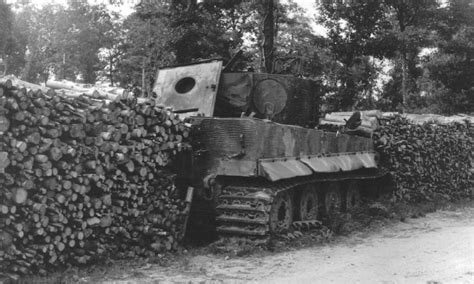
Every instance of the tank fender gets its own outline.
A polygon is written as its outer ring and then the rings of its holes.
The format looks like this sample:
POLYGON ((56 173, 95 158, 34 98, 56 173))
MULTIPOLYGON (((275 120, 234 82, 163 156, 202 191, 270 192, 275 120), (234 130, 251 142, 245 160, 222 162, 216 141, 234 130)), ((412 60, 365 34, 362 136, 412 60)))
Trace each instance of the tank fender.
POLYGON ((376 157, 376 153, 371 151, 360 152, 323 154, 295 157, 263 159, 258 159, 258 175, 262 176, 271 181, 276 181, 301 176, 308 176, 314 173, 328 173, 347 172, 365 168, 377 168, 376 157))

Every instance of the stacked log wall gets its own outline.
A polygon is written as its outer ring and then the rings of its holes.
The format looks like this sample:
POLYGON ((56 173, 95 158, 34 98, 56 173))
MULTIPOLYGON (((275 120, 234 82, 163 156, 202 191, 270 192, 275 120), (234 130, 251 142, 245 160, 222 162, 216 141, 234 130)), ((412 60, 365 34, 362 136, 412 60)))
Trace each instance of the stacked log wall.
POLYGON ((153 102, 138 103, 132 99, 107 102, 84 96, 67 97, 43 88, 28 89, 13 85, 9 79, 0 83, 0 261, 1 273, 12 275, 44 273, 59 266, 84 264, 112 254, 116 257, 150 256, 177 249, 187 211, 185 201, 175 198, 174 176, 168 169, 170 162, 178 152, 189 150, 188 138, 189 126, 168 110, 155 106, 153 102))

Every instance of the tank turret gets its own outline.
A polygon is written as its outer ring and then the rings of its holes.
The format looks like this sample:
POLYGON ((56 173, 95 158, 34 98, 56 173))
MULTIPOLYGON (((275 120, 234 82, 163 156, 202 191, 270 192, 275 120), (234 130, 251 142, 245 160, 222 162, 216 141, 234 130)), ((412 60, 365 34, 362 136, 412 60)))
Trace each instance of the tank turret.
POLYGON ((160 70, 153 90, 157 95, 159 104, 171 107, 176 110, 198 110, 187 113, 188 117, 200 113, 210 117, 233 117, 252 116, 263 119, 269 119, 275 122, 303 126, 316 126, 319 115, 318 110, 321 87, 318 82, 311 80, 298 78, 291 75, 267 74, 248 72, 221 72, 222 62, 218 60, 211 60, 190 65, 169 67, 160 70))

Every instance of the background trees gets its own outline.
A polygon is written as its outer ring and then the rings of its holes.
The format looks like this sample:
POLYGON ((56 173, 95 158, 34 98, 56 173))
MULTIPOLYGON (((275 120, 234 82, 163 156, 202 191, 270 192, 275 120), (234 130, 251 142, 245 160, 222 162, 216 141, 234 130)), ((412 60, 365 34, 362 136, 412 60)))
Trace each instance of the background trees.
POLYGON ((13 60, 16 56, 15 47, 15 35, 13 30, 14 28, 14 15, 12 11, 10 6, 2 2, 0 5, 0 39, 2 39, 0 42, 0 75, 5 74, 13 68, 15 68, 11 66, 13 60))
POLYGON ((106 80, 109 84, 141 88, 144 94, 150 91, 159 66, 177 64, 215 57, 223 58, 225 62, 240 50, 244 52, 235 66, 235 70, 264 70, 268 72, 288 74, 321 80, 325 88, 323 110, 347 110, 365 108, 443 113, 472 112, 474 108, 474 63, 474 8, 471 0, 450 0, 441 3, 435 0, 421 1, 388 0, 378 1, 315 1, 315 19, 310 16, 294 1, 256 1, 234 0, 230 1, 160 0, 156 1, 143 1, 134 7, 132 13, 125 17, 112 12, 108 6, 88 4, 84 1, 71 1, 70 5, 20 6, 0 5, 0 73, 14 74, 32 82, 42 82, 53 76, 57 79, 79 80, 89 83, 106 80), (322 25, 327 31, 325 36, 314 34, 313 25, 322 25))
POLYGON ((338 109, 349 110, 356 106, 356 103, 364 99, 370 100, 375 83, 377 69, 373 62, 373 58, 382 58, 393 53, 393 48, 390 43, 384 45, 384 41, 389 41, 386 31, 390 24, 386 16, 386 7, 380 1, 363 1, 352 4, 348 4, 341 2, 323 1, 320 7, 319 23, 326 27, 328 31, 328 46, 334 58, 340 65, 335 74, 335 80, 331 86, 331 91, 328 95, 327 102, 332 105, 332 109, 338 109))
POLYGON ((13 73, 20 76, 24 79, 33 82, 47 81, 50 74, 55 74, 58 79, 76 79, 79 75, 85 83, 95 83, 97 72, 103 68, 98 57, 98 52, 100 48, 109 44, 112 39, 108 35, 108 31, 112 30, 114 15, 103 6, 91 5, 80 2, 75 2, 72 6, 67 7, 55 4, 46 5, 40 8, 32 5, 23 6, 18 9, 14 18, 11 35, 10 45, 15 47, 16 54, 12 52, 11 56, 16 56, 12 66, 8 67, 7 73, 13 73))
POLYGON ((465 0, 451 0, 446 2, 428 1, 385 0, 385 1, 344 2, 323 1, 319 9, 321 13, 319 20, 328 30, 329 47, 341 67, 337 73, 337 82, 330 105, 337 109, 349 109, 355 106, 377 107, 388 110, 399 110, 413 112, 431 112, 440 113, 473 112, 472 80, 467 79, 472 75, 472 46, 474 39, 472 32, 473 24, 473 2, 465 0), (388 81, 380 79, 381 72, 388 73, 388 81), (389 63, 391 68, 381 67, 380 62, 389 63), (382 89, 374 97, 370 96, 376 89, 382 89), (383 60, 373 65, 374 59, 383 60))
POLYGON ((425 58, 421 65, 425 71, 423 77, 419 82, 421 89, 427 99, 427 111, 443 113, 470 112, 474 110, 474 62, 474 6, 472 1, 464 0, 449 1, 447 7, 441 11, 438 17, 440 20, 437 25, 435 30, 437 42, 437 50, 425 58))

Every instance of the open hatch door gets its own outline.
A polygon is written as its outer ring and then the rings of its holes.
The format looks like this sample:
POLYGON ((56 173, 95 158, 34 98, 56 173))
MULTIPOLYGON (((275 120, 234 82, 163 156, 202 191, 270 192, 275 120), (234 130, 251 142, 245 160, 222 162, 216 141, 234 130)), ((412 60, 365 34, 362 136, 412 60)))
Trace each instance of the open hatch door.
POLYGON ((214 60, 182 66, 164 68, 159 70, 153 90, 157 96, 157 104, 172 108, 175 112, 184 112, 180 115, 186 117, 201 114, 209 117, 213 116, 214 109, 219 80, 222 68, 222 60, 214 60), (198 109, 194 111, 188 111, 193 109, 198 109))

